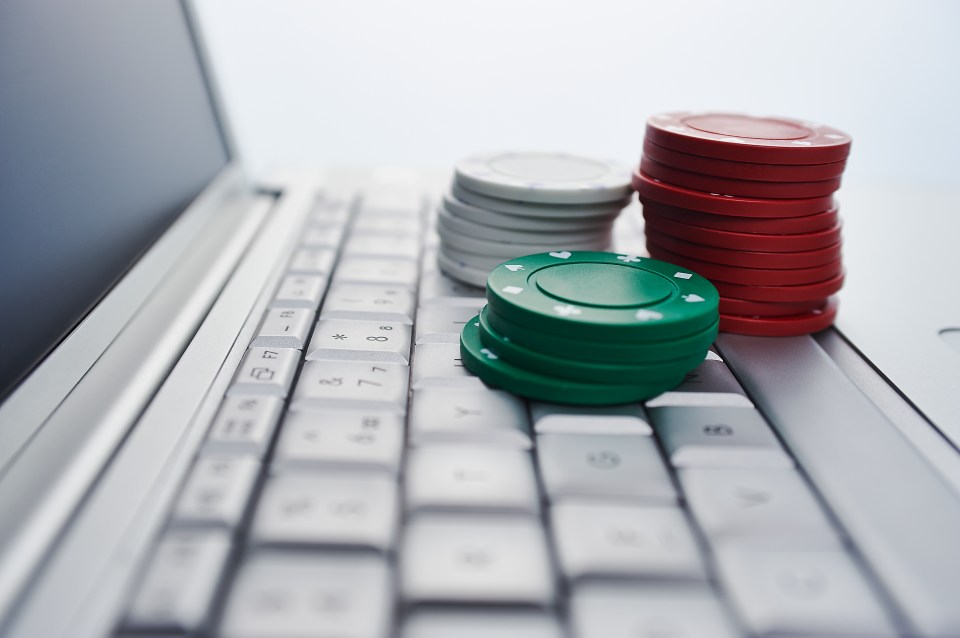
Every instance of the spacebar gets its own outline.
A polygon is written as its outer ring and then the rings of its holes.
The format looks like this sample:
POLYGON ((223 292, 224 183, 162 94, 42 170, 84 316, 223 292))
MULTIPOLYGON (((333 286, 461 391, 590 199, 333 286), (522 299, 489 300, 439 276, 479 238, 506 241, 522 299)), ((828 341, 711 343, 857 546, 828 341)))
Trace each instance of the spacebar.
POLYGON ((897 602, 911 635, 940 638, 960 636, 960 502, 898 431, 809 336, 777 339, 721 335, 717 342, 723 356, 741 380, 755 403, 769 418, 892 598, 897 602))

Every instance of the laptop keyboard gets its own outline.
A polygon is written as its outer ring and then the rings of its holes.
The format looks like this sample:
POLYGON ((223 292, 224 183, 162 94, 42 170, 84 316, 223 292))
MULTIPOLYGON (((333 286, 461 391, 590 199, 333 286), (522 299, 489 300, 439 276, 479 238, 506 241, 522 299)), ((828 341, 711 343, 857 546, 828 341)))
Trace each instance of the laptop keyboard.
POLYGON ((225 638, 507 637, 657 638, 752 635, 893 636, 884 604, 801 471, 715 349, 681 386, 644 404, 592 409, 527 402, 479 382, 460 363, 458 334, 484 301, 483 291, 461 285, 438 272, 423 211, 372 209, 319 200, 186 479, 118 630, 122 634, 221 636, 225 638))

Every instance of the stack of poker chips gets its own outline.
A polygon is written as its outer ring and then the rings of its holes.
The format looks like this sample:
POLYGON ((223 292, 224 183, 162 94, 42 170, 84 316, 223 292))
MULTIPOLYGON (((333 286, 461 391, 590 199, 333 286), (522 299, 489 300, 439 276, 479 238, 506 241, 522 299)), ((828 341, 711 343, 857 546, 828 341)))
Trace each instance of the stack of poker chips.
POLYGON ((440 239, 437 264, 448 275, 466 284, 483 287, 490 271, 505 260, 527 254, 560 250, 607 250, 612 244, 612 227, 621 210, 630 203, 631 192, 629 169, 620 164, 567 154, 524 152, 478 154, 457 164, 451 190, 437 207, 437 229, 440 239))
POLYGON ((651 256, 688 267, 708 278, 720 292, 720 330, 751 335, 782 336, 806 334, 831 326, 837 311, 836 294, 844 280, 841 256, 841 226, 833 193, 838 189, 851 144, 849 136, 833 128, 797 120, 722 113, 669 113, 652 116, 647 123, 641 163, 632 180, 643 207, 647 248, 651 256))
POLYGON ((557 403, 588 405, 616 404, 646 400, 676 386, 703 361, 718 331, 718 292, 710 282, 693 272, 664 262, 625 253, 563 251, 530 255, 510 260, 492 269, 487 282, 487 303, 478 316, 467 322, 461 334, 461 358, 465 366, 486 383, 528 398, 557 403))

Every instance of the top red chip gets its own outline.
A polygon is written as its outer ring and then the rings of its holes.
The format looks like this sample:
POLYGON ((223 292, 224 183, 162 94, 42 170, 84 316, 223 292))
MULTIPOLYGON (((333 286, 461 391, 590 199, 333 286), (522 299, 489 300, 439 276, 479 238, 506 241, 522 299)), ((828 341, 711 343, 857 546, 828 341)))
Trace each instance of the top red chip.
POLYGON ((785 118, 759 117, 733 113, 700 113, 677 112, 654 115, 647 120, 646 138, 657 145, 676 151, 706 157, 746 162, 803 165, 822 164, 844 161, 849 154, 851 139, 847 134, 824 125, 785 118))

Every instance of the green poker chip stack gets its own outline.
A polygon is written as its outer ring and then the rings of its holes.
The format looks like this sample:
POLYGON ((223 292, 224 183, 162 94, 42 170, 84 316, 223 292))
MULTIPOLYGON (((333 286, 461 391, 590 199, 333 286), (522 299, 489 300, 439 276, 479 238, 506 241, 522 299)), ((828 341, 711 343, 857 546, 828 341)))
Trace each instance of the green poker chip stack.
POLYGON ((530 255, 507 261, 494 268, 487 279, 487 305, 465 326, 460 338, 463 364, 486 383, 532 399, 578 405, 616 404, 645 400, 673 388, 704 359, 719 330, 718 292, 709 281, 689 270, 664 262, 634 255, 599 252, 573 252, 564 250, 530 255))

